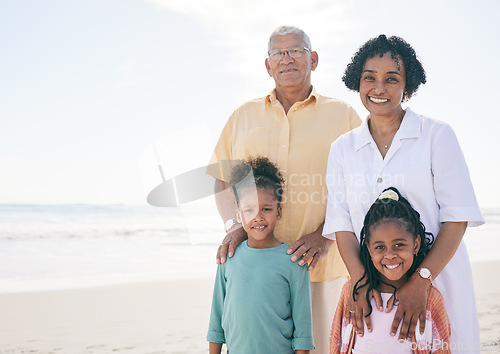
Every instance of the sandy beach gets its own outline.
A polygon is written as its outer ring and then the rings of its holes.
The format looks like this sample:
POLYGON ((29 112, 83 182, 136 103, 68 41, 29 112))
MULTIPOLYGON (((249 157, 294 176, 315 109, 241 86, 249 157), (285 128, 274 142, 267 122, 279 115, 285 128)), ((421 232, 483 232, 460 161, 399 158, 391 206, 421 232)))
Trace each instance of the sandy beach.
MULTIPOLYGON (((132 284, 82 289, 38 292, 0 295, 0 354, 17 353, 111 353, 117 352, 130 353, 208 353, 205 338, 210 309, 213 278, 203 278, 132 284)), ((483 352, 500 352, 500 284, 497 273, 500 268, 500 261, 491 262, 473 263, 473 267, 483 352)))

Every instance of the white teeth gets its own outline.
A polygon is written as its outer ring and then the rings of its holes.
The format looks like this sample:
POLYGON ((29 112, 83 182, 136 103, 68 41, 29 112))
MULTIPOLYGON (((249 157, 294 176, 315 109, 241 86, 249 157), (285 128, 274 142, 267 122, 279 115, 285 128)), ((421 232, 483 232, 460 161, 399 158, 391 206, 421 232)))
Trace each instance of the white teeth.
POLYGON ((254 227, 254 229, 264 229, 264 226, 256 226, 258 227, 254 227))
POLYGON ((370 97, 370 100, 374 102, 375 103, 384 103, 390 101, 387 99, 380 99, 372 97, 370 97))
POLYGON ((399 267, 400 264, 396 264, 398 265, 386 265, 387 268, 391 270, 395 269, 395 268, 399 267))

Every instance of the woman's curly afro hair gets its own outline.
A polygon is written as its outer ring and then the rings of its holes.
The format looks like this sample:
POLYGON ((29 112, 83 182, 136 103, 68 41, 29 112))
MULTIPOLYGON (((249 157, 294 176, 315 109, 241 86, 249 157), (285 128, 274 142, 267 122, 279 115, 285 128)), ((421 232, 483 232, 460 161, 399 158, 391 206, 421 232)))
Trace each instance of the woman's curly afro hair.
POLYGON ((406 74, 406 86, 403 100, 409 99, 417 90, 420 84, 426 84, 426 75, 422 65, 416 55, 415 51, 406 41, 401 38, 396 36, 392 36, 388 38, 382 34, 377 37, 371 39, 361 46, 351 59, 351 61, 347 66, 342 79, 346 86, 351 90, 359 92, 361 75, 365 64, 367 60, 378 55, 382 56, 387 53, 391 53, 392 58, 399 64, 399 58, 402 58, 406 74))

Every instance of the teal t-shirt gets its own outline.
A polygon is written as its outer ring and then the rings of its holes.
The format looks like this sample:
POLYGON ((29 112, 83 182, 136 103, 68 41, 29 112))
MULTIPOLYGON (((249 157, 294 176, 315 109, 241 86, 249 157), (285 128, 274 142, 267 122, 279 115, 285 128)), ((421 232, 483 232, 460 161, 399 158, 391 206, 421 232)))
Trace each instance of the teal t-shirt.
POLYGON ((271 353, 292 353, 296 350, 314 350, 312 330, 312 322, 309 272, 306 266, 301 266, 290 260, 291 256, 286 253, 288 247, 285 243, 273 248, 261 249, 250 248, 246 241, 237 246, 234 256, 218 266, 213 296, 211 313, 207 340, 216 343, 225 343, 229 351, 240 354, 271 353))

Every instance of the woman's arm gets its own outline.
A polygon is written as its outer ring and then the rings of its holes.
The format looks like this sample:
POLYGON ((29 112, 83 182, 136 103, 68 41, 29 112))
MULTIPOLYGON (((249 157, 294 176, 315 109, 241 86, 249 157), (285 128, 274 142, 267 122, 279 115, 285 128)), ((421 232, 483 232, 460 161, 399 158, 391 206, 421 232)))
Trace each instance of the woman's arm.
MULTIPOLYGON (((462 239, 468 223, 459 221, 469 221, 473 224, 480 225, 482 218, 475 197, 466 162, 455 134, 448 124, 435 123, 429 132, 431 141, 431 171, 433 178, 433 188, 436 200, 439 206, 439 218, 443 223, 442 227, 435 239, 432 249, 420 266, 430 269, 433 278, 436 278, 448 263, 455 253, 462 239)), ((410 281, 398 291, 399 306, 394 319, 391 332, 396 333, 397 325, 403 321, 399 338, 409 337, 415 332, 416 322, 420 317, 420 331, 422 333, 425 325, 425 312, 427 293, 430 283, 427 279, 422 279, 418 273, 412 275, 410 281)))
MULTIPOLYGON (((366 322, 367 329, 370 333, 372 330, 371 318, 366 316, 369 312, 370 309, 366 300, 366 287, 359 289, 356 297, 356 301, 353 300, 352 295, 352 291, 357 281, 363 277, 365 271, 364 267, 359 258, 359 252, 360 248, 358 240, 354 233, 345 231, 335 233, 339 251, 352 279, 351 280, 351 289, 347 309, 346 318, 348 321, 352 318, 353 328, 361 337, 364 333, 363 321, 366 322)), ((369 298, 374 297, 379 310, 383 310, 381 296, 377 291, 373 291, 369 298)))
MULTIPOLYGON (((328 191, 328 198, 323 235, 327 238, 336 240, 340 254, 348 270, 351 277, 351 289, 347 309, 346 319, 350 321, 352 317, 353 328, 358 334, 362 336, 364 332, 364 327, 363 322, 366 321, 367 329, 371 332, 372 326, 370 317, 363 317, 369 312, 369 308, 366 298, 366 287, 359 290, 355 302, 352 297, 352 291, 356 282, 362 278, 364 274, 364 267, 359 258, 360 247, 359 242, 354 232, 349 206, 347 202, 348 196, 345 178, 344 169, 343 152, 344 146, 340 138, 332 144, 328 161, 326 179, 328 191)), ((374 290, 376 303, 379 309, 382 305, 382 301, 379 293, 374 290)))
MULTIPOLYGON (((411 338, 414 334, 417 321, 420 318, 420 333, 424 333, 425 325, 427 298, 427 291, 430 286, 431 282, 427 279, 422 278, 416 271, 407 283, 398 290, 397 293, 399 304, 392 324, 391 335, 395 335, 401 321, 403 322, 401 328, 399 339, 411 338)), ((421 267, 428 268, 431 272, 433 279, 437 277, 454 255, 459 246, 465 232, 467 226, 467 222, 445 222, 437 236, 434 244, 429 253, 423 261, 421 267)), ((392 308, 392 301, 388 306, 387 311, 392 308)))

